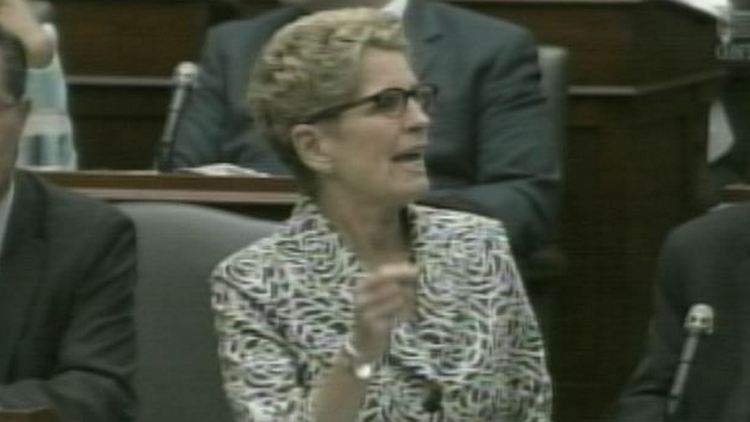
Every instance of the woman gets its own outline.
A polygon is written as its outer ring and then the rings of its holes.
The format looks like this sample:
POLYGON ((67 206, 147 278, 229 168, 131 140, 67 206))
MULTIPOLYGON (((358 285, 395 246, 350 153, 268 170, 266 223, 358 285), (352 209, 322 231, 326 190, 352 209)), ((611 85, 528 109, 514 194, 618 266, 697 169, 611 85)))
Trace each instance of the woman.
POLYGON ((226 392, 239 421, 548 421, 551 396, 541 339, 500 223, 479 216, 412 205, 429 187, 424 160, 429 122, 428 112, 438 90, 432 86, 418 83, 408 63, 404 36, 398 20, 373 9, 349 9, 312 14, 280 30, 268 44, 251 77, 249 101, 258 123, 267 131, 274 146, 294 171, 306 195, 281 231, 231 256, 218 266, 211 279, 226 392))

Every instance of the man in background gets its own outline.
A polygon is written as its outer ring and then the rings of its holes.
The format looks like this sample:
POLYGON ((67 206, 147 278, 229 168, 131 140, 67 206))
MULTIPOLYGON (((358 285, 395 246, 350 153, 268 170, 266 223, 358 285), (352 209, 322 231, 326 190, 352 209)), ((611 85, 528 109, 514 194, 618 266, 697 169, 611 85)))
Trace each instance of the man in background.
POLYGON ((264 44, 278 28, 304 14, 318 10, 356 6, 381 8, 403 18, 412 49, 412 62, 421 81, 439 86, 438 100, 433 114, 427 160, 432 189, 427 201, 434 204, 464 208, 501 220, 507 228, 515 255, 522 260, 547 243, 557 219, 560 174, 558 146, 553 143, 545 100, 540 91, 540 76, 534 39, 526 30, 507 22, 474 13, 435 1, 415 0, 282 0, 285 6, 252 19, 220 25, 209 32, 202 56, 199 85, 189 100, 178 126, 173 150, 161 160, 163 169, 197 166, 219 162, 229 162, 272 174, 288 174, 289 170, 278 160, 250 117, 245 97, 248 74, 264 44))
POLYGON ((655 288, 653 311, 645 352, 629 384, 625 389, 615 409, 613 421, 619 422, 734 422, 750 420, 750 280, 750 205, 743 204, 723 208, 696 219, 674 230, 667 239, 660 259, 655 288), (686 329, 682 326, 690 310, 695 304, 707 304, 713 309, 714 316, 713 333, 702 338, 699 343, 684 388, 684 392, 672 418, 666 416, 671 388, 674 383, 686 338, 686 329))
POLYGON ((123 422, 133 420, 135 399, 131 384, 135 361, 135 337, 132 312, 135 276, 135 243, 132 223, 108 205, 50 186, 31 174, 14 170, 20 137, 31 104, 23 97, 27 66, 23 47, 16 37, 0 28, 0 410, 50 408, 64 422, 123 422))

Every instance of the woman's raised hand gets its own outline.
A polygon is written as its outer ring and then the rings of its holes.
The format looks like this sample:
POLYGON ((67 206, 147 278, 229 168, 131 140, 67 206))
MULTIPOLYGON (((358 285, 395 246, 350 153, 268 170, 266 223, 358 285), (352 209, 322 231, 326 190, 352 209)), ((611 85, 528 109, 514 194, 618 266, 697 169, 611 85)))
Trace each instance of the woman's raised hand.
POLYGON ((395 264, 384 264, 375 269, 370 276, 356 287, 354 299, 355 311, 355 322, 352 332, 351 343, 363 361, 375 361, 387 350, 392 327, 399 318, 405 318, 414 310, 415 302, 415 295, 418 271, 416 267, 412 264, 406 262, 395 264))

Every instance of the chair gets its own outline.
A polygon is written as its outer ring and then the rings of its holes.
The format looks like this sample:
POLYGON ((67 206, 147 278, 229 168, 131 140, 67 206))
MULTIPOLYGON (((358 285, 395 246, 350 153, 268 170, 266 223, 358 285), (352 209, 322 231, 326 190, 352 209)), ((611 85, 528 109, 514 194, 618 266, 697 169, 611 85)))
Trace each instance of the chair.
POLYGON ((231 422, 231 413, 224 397, 216 354, 216 346, 210 302, 209 275, 216 263, 232 252, 270 233, 278 224, 196 205, 140 202, 136 203, 122 203, 117 206, 135 221, 138 246, 138 280, 135 315, 138 335, 138 370, 135 383, 139 401, 138 422, 231 422))
POLYGON ((568 65, 569 57, 568 52, 565 48, 548 45, 543 45, 538 48, 538 58, 542 76, 542 90, 547 98, 551 117, 554 136, 556 142, 562 150, 565 145, 565 134, 567 118, 568 100, 568 65))
MULTIPOLYGON (((520 263, 528 294, 539 320, 550 357, 557 355, 557 347, 556 328, 559 290, 563 281, 567 266, 566 257, 560 249, 556 235, 550 243, 520 263)), ((565 145, 565 135, 567 119, 568 87, 568 53, 566 49, 554 46, 545 45, 538 48, 538 57, 542 76, 541 87, 543 93, 546 97, 552 123, 553 139, 560 149, 562 158, 565 145)))

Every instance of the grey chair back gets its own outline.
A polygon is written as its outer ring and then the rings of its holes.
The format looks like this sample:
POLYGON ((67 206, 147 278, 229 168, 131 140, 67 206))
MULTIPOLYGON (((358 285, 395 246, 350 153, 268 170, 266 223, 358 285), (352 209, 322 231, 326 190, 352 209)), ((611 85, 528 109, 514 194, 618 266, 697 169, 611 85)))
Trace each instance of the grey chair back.
POLYGON ((135 382, 139 400, 138 422, 231 422, 231 416, 221 384, 210 300, 209 276, 212 269, 222 258, 268 234, 277 227, 278 223, 250 218, 206 207, 185 204, 145 203, 123 203, 118 205, 135 223, 137 233, 139 278, 136 293, 136 326, 138 334, 138 370, 135 382))
POLYGON ((543 45, 538 48, 538 58, 542 76, 542 91, 546 95, 551 116, 554 134, 558 146, 562 149, 565 144, 565 136, 568 108, 568 65, 569 57, 568 52, 565 48, 548 45, 543 45))
MULTIPOLYGON (((520 262, 527 291, 540 323, 548 352, 549 364, 554 367, 554 357, 559 354, 560 342, 557 337, 558 307, 559 292, 563 287, 567 270, 567 261, 555 235, 551 242, 523 262, 520 262)), ((561 161, 564 156, 568 101, 568 53, 566 49, 554 46, 545 45, 538 48, 538 58, 542 77, 541 90, 546 97, 550 115, 554 140, 561 152, 561 161)))

